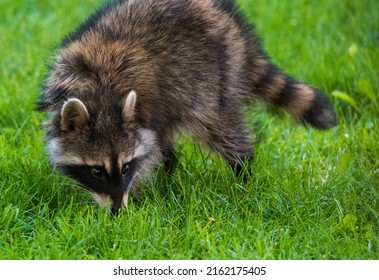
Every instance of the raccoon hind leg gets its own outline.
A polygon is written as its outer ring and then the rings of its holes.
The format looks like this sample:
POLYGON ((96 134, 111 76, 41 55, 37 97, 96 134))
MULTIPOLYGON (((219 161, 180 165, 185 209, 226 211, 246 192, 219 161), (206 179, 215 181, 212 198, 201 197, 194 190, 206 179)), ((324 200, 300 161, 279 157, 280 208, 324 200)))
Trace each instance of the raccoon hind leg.
POLYGON ((226 160, 238 178, 243 175, 246 180, 246 175, 250 175, 252 172, 250 164, 253 160, 253 144, 249 138, 249 134, 243 124, 242 117, 240 113, 233 109, 232 110, 228 109, 223 111, 224 114, 216 126, 212 126, 212 129, 209 129, 209 137, 206 142, 208 146, 220 153, 222 157, 226 160))

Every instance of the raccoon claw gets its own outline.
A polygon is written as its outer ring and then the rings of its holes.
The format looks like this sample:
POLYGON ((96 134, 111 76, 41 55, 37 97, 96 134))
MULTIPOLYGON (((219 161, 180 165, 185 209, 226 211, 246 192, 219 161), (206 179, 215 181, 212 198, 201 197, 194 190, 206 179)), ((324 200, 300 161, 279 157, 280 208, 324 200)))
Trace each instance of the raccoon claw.
POLYGON ((112 215, 118 216, 118 215, 121 211, 122 207, 121 209, 121 205, 114 205, 111 207, 111 211, 112 215))

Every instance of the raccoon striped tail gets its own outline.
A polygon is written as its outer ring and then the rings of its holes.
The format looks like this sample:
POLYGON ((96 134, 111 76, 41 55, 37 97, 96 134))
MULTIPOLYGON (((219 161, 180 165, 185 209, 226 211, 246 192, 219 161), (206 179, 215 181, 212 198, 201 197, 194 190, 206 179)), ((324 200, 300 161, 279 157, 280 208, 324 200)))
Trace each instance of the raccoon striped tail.
POLYGON ((292 115, 296 119, 304 123, 307 123, 318 129, 327 129, 337 124, 337 118, 333 108, 329 99, 322 91, 304 83, 298 82, 291 77, 285 74, 276 66, 262 59, 253 69, 251 73, 251 80, 254 93, 264 100, 267 103, 279 109, 283 109, 292 115))

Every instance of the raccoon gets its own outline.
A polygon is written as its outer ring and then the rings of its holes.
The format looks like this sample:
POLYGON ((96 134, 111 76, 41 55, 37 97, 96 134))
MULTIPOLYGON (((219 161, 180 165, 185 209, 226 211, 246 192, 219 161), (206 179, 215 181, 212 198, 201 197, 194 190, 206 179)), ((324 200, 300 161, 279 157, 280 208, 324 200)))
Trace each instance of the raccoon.
POLYGON ((51 164, 76 180, 83 188, 87 189, 100 204, 109 206, 113 214, 118 213, 127 202, 129 193, 137 190, 143 179, 148 177, 157 166, 162 164, 167 172, 171 172, 175 161, 174 140, 176 133, 186 133, 212 150, 219 153, 238 174, 246 161, 253 157, 253 147, 243 120, 243 107, 259 99, 280 110, 285 110, 297 120, 319 129, 326 129, 336 125, 336 115, 327 96, 318 89, 299 81, 284 73, 270 59, 263 49, 254 32, 253 25, 249 24, 232 0, 120 0, 107 3, 86 20, 78 29, 64 39, 56 52, 43 85, 43 90, 38 103, 38 109, 50 115, 46 136, 51 164))

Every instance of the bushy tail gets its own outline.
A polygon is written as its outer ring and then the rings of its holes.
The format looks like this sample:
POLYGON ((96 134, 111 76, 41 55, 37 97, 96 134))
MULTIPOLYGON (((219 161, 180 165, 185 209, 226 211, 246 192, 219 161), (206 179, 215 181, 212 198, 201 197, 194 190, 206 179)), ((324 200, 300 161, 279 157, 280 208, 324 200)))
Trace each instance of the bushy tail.
POLYGON ((298 82, 291 77, 285 74, 275 65, 262 58, 254 62, 255 65, 251 65, 251 72, 250 77, 254 94, 260 97, 268 104, 280 109, 283 109, 292 115, 296 119, 309 124, 318 129, 327 129, 337 124, 337 120, 335 112, 328 97, 322 91, 304 83, 298 82))

